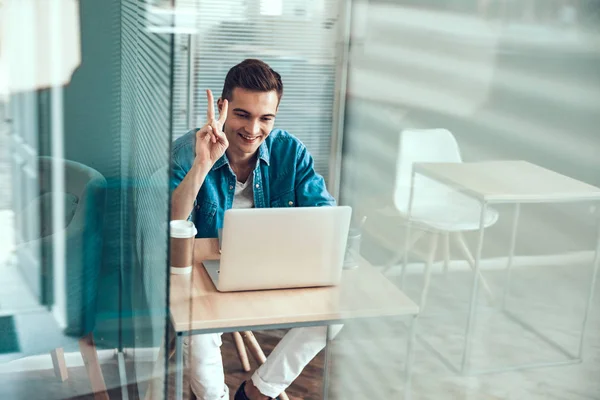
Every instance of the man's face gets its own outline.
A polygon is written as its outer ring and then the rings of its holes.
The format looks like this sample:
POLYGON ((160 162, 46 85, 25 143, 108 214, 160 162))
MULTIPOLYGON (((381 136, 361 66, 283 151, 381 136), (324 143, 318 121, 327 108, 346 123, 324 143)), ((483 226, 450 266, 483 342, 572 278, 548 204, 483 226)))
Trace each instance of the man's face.
MULTIPOLYGON (((264 92, 251 91, 240 88, 235 88, 229 102, 227 118, 223 129, 229 142, 229 150, 239 155, 253 155, 261 144, 267 137, 273 128, 278 106, 278 97, 276 91, 264 92)), ((218 104, 220 111, 222 106, 222 99, 219 99, 218 104)))

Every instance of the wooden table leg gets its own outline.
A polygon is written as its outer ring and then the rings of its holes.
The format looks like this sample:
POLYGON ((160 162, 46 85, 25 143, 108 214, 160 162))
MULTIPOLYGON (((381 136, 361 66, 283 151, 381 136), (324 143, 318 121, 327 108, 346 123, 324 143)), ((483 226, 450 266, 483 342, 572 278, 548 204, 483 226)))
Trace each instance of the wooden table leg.
POLYGON ((249 372, 251 369, 245 344, 243 338, 239 332, 233 332, 232 334, 233 338, 236 348, 242 367, 245 372, 249 372))
POLYGON ((64 352, 63 348, 57 348, 51 351, 51 356, 55 374, 58 379, 62 382, 68 379, 68 372, 64 356, 64 352))
POLYGON ((105 382, 99 362, 95 344, 92 332, 79 340, 80 352, 84 361, 95 400, 109 400, 105 382))
MULTIPOLYGON (((261 366, 266 361, 266 357, 259 344, 255 337, 251 331, 245 331, 241 333, 241 334, 250 352, 257 363, 261 366)), ((282 400, 290 400, 284 390, 278 397, 282 400)))

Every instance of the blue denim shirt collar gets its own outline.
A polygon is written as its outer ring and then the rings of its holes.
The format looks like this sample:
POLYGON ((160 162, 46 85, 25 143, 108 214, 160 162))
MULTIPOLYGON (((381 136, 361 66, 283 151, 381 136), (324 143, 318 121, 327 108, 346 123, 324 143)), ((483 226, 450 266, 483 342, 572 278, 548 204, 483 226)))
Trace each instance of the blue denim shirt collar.
POLYGON ((215 163, 211 169, 211 171, 213 171, 217 170, 223 166, 227 164, 229 164, 228 158, 227 158, 226 154, 222 154, 224 155, 218 160, 215 163))
MULTIPOLYGON (((263 160, 267 165, 270 165, 270 154, 269 149, 264 140, 263 143, 259 146, 258 153, 259 159, 263 160)), ((226 154, 223 155, 213 166, 210 170, 214 171, 229 163, 228 159, 226 154)))
POLYGON ((270 154, 268 146, 267 146, 265 141, 263 141, 259 148, 259 159, 263 160, 268 165, 270 165, 270 154))

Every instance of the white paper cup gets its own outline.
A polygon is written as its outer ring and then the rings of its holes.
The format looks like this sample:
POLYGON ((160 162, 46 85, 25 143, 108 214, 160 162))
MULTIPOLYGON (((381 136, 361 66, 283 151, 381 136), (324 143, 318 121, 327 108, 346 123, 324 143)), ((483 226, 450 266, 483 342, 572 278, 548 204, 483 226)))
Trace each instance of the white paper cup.
POLYGON ((183 220, 174 220, 170 222, 170 270, 172 274, 188 274, 192 271, 193 261, 193 257, 194 239, 197 231, 194 225, 191 221, 183 220))

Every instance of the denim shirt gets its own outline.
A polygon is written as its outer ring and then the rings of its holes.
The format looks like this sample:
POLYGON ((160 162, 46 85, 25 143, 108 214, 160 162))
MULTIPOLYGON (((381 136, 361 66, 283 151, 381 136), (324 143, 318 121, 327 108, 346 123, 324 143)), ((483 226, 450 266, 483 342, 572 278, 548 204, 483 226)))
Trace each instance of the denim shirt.
MULTIPOLYGON (((287 132, 275 128, 259 147, 256 168, 252 171, 252 178, 255 208, 276 207, 297 207, 330 206, 335 205, 335 200, 327 191, 323 177, 314 171, 314 162, 306 147, 296 138, 287 132)), ((194 204, 194 209, 191 217, 198 231, 197 238, 216 238, 218 229, 222 227, 225 211, 232 207, 236 182, 236 178, 225 153, 212 167, 199 191, 194 204)), ((195 156, 195 134, 197 130, 192 130, 174 142, 172 148, 172 165, 171 190, 175 189, 182 181, 192 166, 195 156)))

